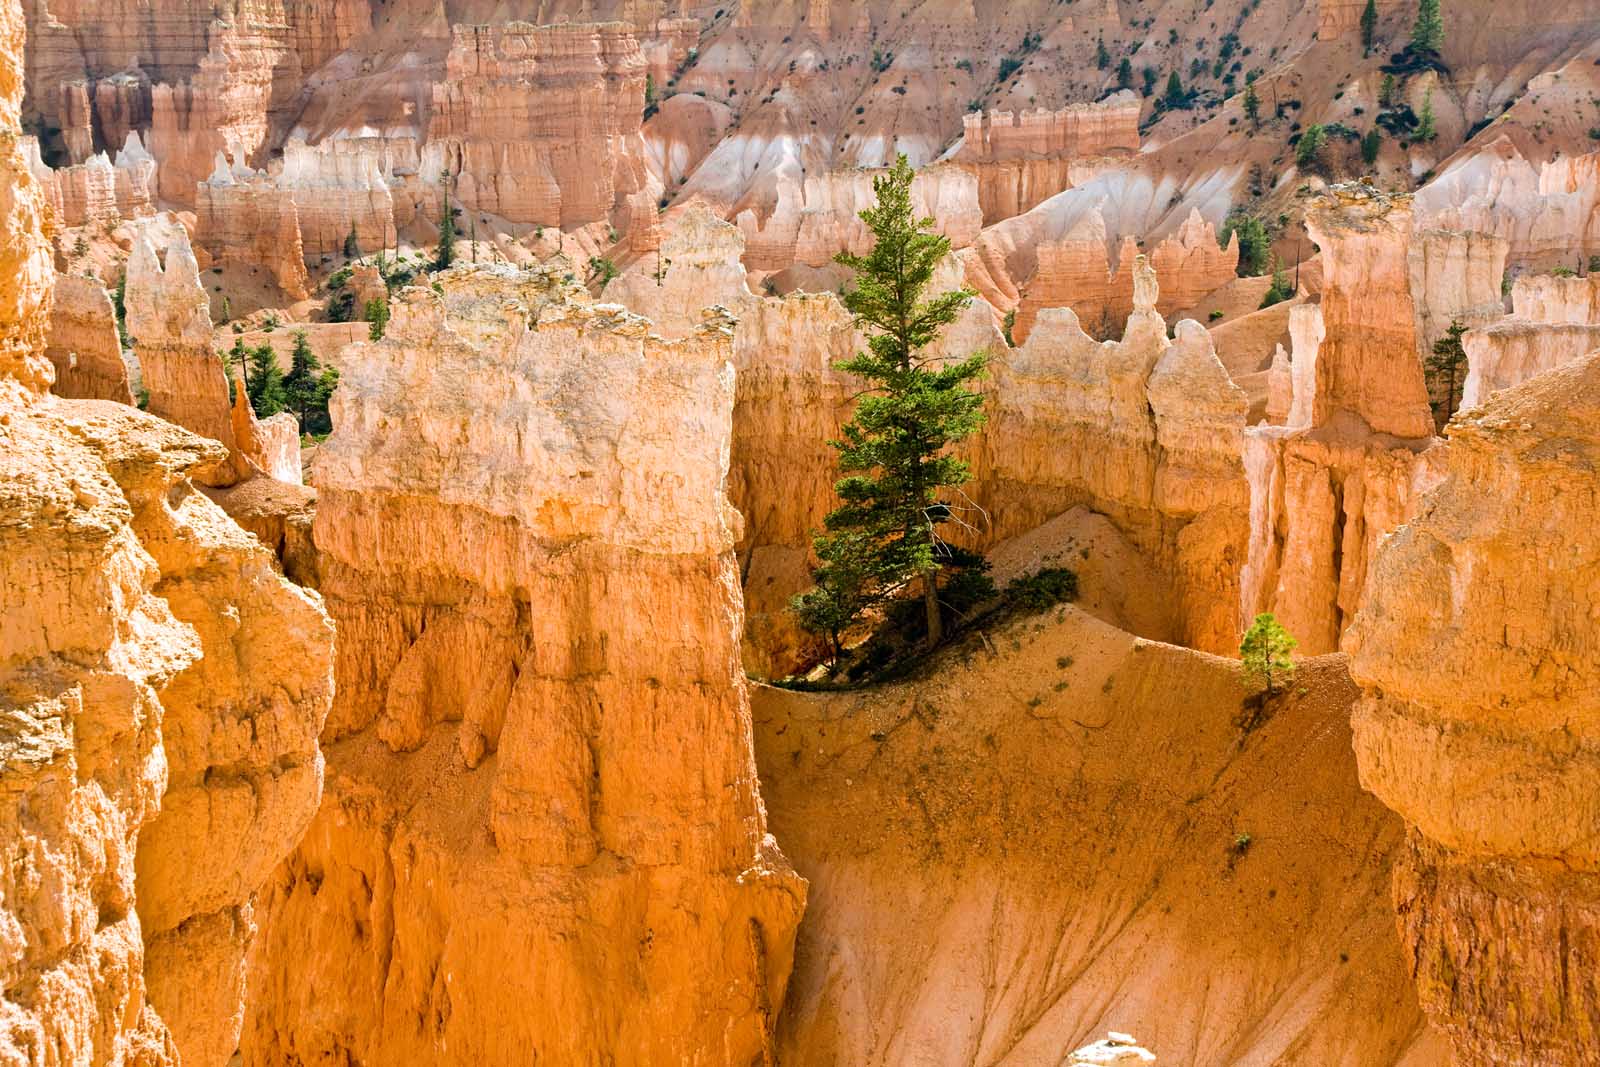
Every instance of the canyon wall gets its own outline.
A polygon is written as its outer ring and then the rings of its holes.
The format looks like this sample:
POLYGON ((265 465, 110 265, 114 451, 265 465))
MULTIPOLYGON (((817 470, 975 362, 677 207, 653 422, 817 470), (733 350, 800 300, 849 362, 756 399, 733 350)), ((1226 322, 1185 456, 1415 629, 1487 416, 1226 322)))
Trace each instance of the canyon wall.
POLYGON ((1518 384, 1542 372, 1564 364, 1600 348, 1600 278, 1526 274, 1515 281, 1512 292, 1512 314, 1462 335, 1468 367, 1462 390, 1461 409, 1476 407, 1494 393, 1518 384))
POLYGON ((452 175, 454 196, 470 210, 488 211, 512 221, 567 228, 608 220, 624 198, 635 193, 646 198, 653 216, 655 197, 648 187, 640 127, 645 87, 645 63, 637 40, 622 23, 540 26, 516 22, 499 25, 454 25, 444 80, 434 85, 428 143, 424 151, 423 178, 452 175))
POLYGON ((682 341, 666 342, 618 305, 594 305, 558 270, 459 267, 401 295, 383 340, 347 348, 333 405, 334 433, 320 449, 315 530, 323 592, 340 629, 336 703, 322 739, 330 770, 323 806, 299 849, 272 879, 243 1050, 245 1063, 598 1061, 746 1063, 772 1055, 774 1014, 783 999, 805 890, 764 828, 738 644, 742 609, 733 548, 738 520, 724 493, 733 415, 732 322, 713 317, 682 341))
POLYGON ((1392 884, 1398 922, 1423 1009, 1452 1045, 1458 1067, 1569 1067, 1592 1062, 1600 1031, 1600 858, 1593 797, 1600 778, 1600 665, 1593 642, 1598 561, 1591 530, 1600 490, 1595 471, 1600 448, 1600 356, 1565 364, 1492 397, 1451 424, 1447 477, 1418 515, 1383 544, 1347 644, 1362 697, 1353 719, 1362 783, 1412 827, 1392 884))
POLYGON ((44 393, 54 375, 45 344, 51 277, 42 196, 27 167, 16 136, 22 11, 12 2, 0 10, 0 291, 0 584, 0 719, 0 783, 0 986, 0 1059, 13 1063, 223 1067, 236 1047, 244 999, 243 961, 255 929, 251 915, 256 888, 305 830, 320 793, 322 764, 316 740, 331 700, 333 630, 316 596, 282 580, 271 554, 193 487, 191 477, 228 461, 224 447, 120 402, 60 399, 44 393))

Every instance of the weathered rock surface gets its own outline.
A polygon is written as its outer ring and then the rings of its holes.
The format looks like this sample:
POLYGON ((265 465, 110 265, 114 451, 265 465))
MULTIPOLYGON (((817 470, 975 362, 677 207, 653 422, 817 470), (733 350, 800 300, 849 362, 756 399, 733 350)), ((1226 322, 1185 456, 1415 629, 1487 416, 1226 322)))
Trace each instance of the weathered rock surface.
POLYGON ((921 680, 854 693, 812 694, 764 688, 754 691, 758 758, 774 829, 813 888, 798 942, 791 993, 779 1021, 781 1062, 898 1065, 968 1063, 1059 1064, 1108 1029, 1134 1032, 1158 1062, 1213 1067, 1255 1063, 1437 1067, 1444 1053, 1421 1022, 1385 898, 1391 860, 1403 847, 1403 825, 1358 784, 1347 722, 1355 691, 1339 658, 1308 661, 1275 715, 1241 743, 1237 722, 1242 694, 1235 665, 1219 658, 1132 637, 1070 608, 996 629, 986 644, 974 634, 921 680))
POLYGON ((46 353, 55 370, 54 393, 67 398, 110 400, 132 405, 140 385, 136 367, 124 355, 118 335, 114 309, 109 295, 98 279, 62 274, 55 280, 46 353))
POLYGON ((228 376, 214 343, 207 296, 200 283, 196 259, 181 227, 176 229, 162 262, 146 234, 137 238, 128 262, 126 281, 126 322, 140 365, 143 385, 149 396, 148 411, 224 444, 228 450, 226 461, 212 470, 195 472, 195 477, 206 485, 226 486, 262 473, 297 484, 300 480, 298 428, 292 415, 281 413, 263 422, 257 422, 241 389, 231 398, 228 376))
POLYGON ((1526 275, 1515 280, 1512 293, 1512 314, 1466 333, 1462 340, 1469 366, 1462 390, 1461 409, 1476 407, 1494 393, 1520 383, 1533 376, 1576 359, 1600 347, 1600 277, 1564 277, 1552 275, 1526 275))
POLYGON ((1599 1042, 1600 857, 1592 798, 1600 775, 1600 667, 1593 639, 1599 562, 1589 530, 1600 489, 1595 470, 1600 405, 1600 356, 1564 365, 1490 398, 1480 409, 1458 416, 1450 430, 1447 477, 1416 518, 1391 536, 1377 556, 1359 617, 1347 636, 1353 674, 1364 690, 1353 721, 1362 782, 1414 828, 1393 882, 1399 924, 1423 1008, 1450 1041, 1460 1067, 1564 1067, 1592 1061, 1599 1042))
POLYGON ((243 1048, 246 1063, 619 1061, 746 1063, 772 1053, 773 1014, 783 999, 805 889, 764 829, 738 645, 741 606, 733 548, 737 520, 724 495, 733 412, 731 323, 712 320, 684 341, 664 342, 618 305, 591 305, 559 272, 460 268, 437 276, 444 290, 406 289, 383 341, 347 349, 331 436, 319 453, 316 534, 322 589, 340 629, 337 702, 323 739, 330 766, 324 805, 297 853, 279 870, 258 917, 266 931, 243 1048))

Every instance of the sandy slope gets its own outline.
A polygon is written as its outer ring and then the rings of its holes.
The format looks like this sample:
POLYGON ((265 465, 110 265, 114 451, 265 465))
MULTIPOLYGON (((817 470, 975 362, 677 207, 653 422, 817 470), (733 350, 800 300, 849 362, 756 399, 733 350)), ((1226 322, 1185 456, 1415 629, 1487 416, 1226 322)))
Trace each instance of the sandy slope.
POLYGON ((1265 1064, 1370 1067, 1442 1063, 1440 1045, 1422 1026, 1388 901, 1390 859, 1402 839, 1402 823, 1358 789, 1347 712, 1355 693, 1340 656, 1312 660, 1270 721, 1245 738, 1235 724, 1242 694, 1230 661, 1132 637, 1077 610, 1068 608, 1006 625, 949 653, 932 677, 864 693, 821 695, 760 688, 754 696, 758 757, 773 830, 812 887, 780 1033, 784 1064, 1050 1064, 1108 1028, 1132 1032, 1172 1067, 1251 1067, 1265 1064))

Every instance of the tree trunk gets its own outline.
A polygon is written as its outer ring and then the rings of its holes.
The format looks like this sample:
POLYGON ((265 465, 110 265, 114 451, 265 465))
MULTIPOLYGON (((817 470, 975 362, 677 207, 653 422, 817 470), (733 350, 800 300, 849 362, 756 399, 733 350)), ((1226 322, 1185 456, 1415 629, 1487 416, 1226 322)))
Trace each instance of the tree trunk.
POLYGON ((943 640, 942 621, 937 594, 937 571, 930 571, 924 575, 923 584, 928 636, 927 644, 930 649, 935 647, 943 640))

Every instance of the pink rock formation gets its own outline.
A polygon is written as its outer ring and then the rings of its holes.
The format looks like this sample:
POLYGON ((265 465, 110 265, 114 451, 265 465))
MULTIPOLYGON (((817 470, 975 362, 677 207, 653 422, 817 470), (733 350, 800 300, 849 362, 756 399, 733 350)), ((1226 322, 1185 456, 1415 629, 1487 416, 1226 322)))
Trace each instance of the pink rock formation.
POLYGON ((1306 215, 1306 228, 1322 253, 1324 285, 1322 309, 1328 335, 1318 362, 1317 411, 1347 411, 1362 420, 1372 431, 1402 438, 1430 437, 1433 423, 1417 339, 1417 314, 1410 286, 1408 257, 1411 241, 1410 197, 1391 197, 1363 184, 1338 185, 1306 215))
POLYGON ((136 374, 125 359, 118 334, 114 309, 109 295, 98 279, 63 274, 56 279, 45 353, 55 369, 54 394, 67 398, 108 400, 133 404, 138 383, 136 374))
POLYGON ((1420 354, 1425 360, 1432 352, 1432 345, 1444 336, 1454 321, 1470 328, 1486 324, 1504 315, 1504 300, 1501 289, 1509 243, 1504 238, 1493 234, 1427 230, 1414 233, 1408 256, 1411 294, 1417 315, 1417 340, 1420 354))
POLYGON ((1099 102, 1075 105, 1061 110, 989 111, 969 112, 963 119, 963 137, 951 157, 974 171, 978 178, 980 208, 985 224, 1020 214, 1078 181, 1088 158, 1138 152, 1141 103, 1132 91, 1120 91, 1099 102))
POLYGON ((331 438, 321 447, 316 528, 323 592, 340 627, 337 703, 324 736, 330 770, 323 808, 298 852, 280 869, 264 911, 265 943, 255 959, 264 992, 252 1004, 243 1047, 245 1064, 518 1060, 746 1063, 773 1054, 773 1012, 783 999, 804 889, 765 831, 737 644, 741 610, 733 548, 735 516, 723 493, 732 423, 731 323, 713 321, 684 341, 664 342, 618 305, 592 305, 556 271, 461 267, 435 277, 444 290, 406 289, 383 341, 347 350, 331 438))
POLYGON ((975 495, 990 516, 995 540, 1017 535, 1080 503, 1108 515, 1176 588, 1174 630, 1185 644, 1218 652, 1237 644, 1236 619, 1226 606, 1236 594, 1246 545, 1248 492, 1240 459, 1247 401, 1217 360, 1208 335, 1196 322, 1179 323, 1176 341, 1167 341, 1165 323, 1155 310, 1159 290, 1150 268, 1141 261, 1134 267, 1135 307, 1120 341, 1098 342, 1084 332, 1070 308, 1044 310, 1028 342, 993 365, 993 401, 977 467, 975 495))
POLYGON ((628 195, 644 193, 653 209, 656 193, 650 192, 640 127, 645 84, 645 63, 635 37, 621 24, 535 26, 514 21, 500 26, 453 26, 445 79, 433 88, 432 112, 423 169, 425 177, 453 175, 453 195, 471 210, 489 211, 513 221, 570 228, 607 219, 628 195))
POLYGON ((213 341, 208 298, 200 283, 195 258, 181 227, 176 229, 163 264, 146 234, 140 235, 129 258, 126 279, 126 325, 139 361, 149 411, 227 446, 228 462, 212 471, 196 472, 196 479, 207 484, 225 486, 261 473, 299 483, 298 430, 288 433, 280 416, 276 429, 257 424, 246 403, 238 409, 230 395, 229 379, 213 341))
POLYGON ((114 165, 104 152, 93 155, 84 163, 57 170, 47 167, 39 157, 37 140, 27 137, 30 166, 61 221, 68 226, 79 226, 89 223, 113 224, 117 221, 149 214, 153 210, 156 165, 143 148, 137 134, 129 134, 126 144, 118 151, 114 165))
POLYGON ((1461 340, 1469 363, 1460 406, 1464 409, 1477 406, 1494 393, 1600 348, 1600 279, 1526 274, 1513 284, 1511 315, 1466 333, 1461 340))
POLYGON ((1460 154, 1417 194, 1417 211, 1427 227, 1495 233, 1509 241, 1508 262, 1526 268, 1575 267, 1600 251, 1600 151, 1583 155, 1563 155, 1542 163, 1530 162, 1508 137, 1501 137, 1482 149, 1460 154))
MULTIPOLYGON (((1139 252, 1131 236, 1122 240, 1116 270, 1110 268, 1107 257, 1108 236, 1104 218, 1097 209, 1084 217, 1067 237, 1057 242, 1042 242, 1037 246, 1038 267, 1017 308, 1012 337, 1018 344, 1025 342, 1042 308, 1068 306, 1097 334, 1106 335, 1132 312, 1134 304, 1134 264, 1139 252)), ((1148 258, 1162 286, 1158 309, 1164 314, 1195 305, 1203 296, 1235 278, 1239 252, 1236 234, 1225 247, 1218 244, 1214 226, 1204 220, 1197 210, 1191 211, 1178 231, 1160 242, 1148 258)))
POLYGON ((309 291, 299 216, 294 197, 282 195, 278 188, 236 179, 226 160, 219 156, 213 175, 195 187, 197 243, 216 265, 267 269, 287 302, 308 299, 309 291))
POLYGON ((236 23, 213 26, 207 53, 199 59, 196 71, 184 83, 152 85, 152 115, 148 149, 157 162, 161 198, 186 206, 196 203, 196 186, 215 170, 215 157, 220 153, 237 165, 251 165, 269 140, 268 107, 271 99, 273 69, 284 53, 264 27, 236 23))
POLYGON ((1600 934, 1600 832, 1592 799, 1600 773, 1596 742, 1600 668, 1594 640, 1596 551, 1591 531, 1598 484, 1594 462, 1600 413, 1600 358, 1591 355, 1505 391, 1451 423, 1447 477, 1419 516, 1388 540, 1378 556, 1358 620, 1347 636, 1353 674, 1364 689, 1353 723, 1362 782, 1414 828, 1393 882, 1396 910, 1422 1007, 1450 1041, 1459 1067, 1571 1067, 1592 1061, 1600 1040, 1600 986, 1593 980, 1600 934))

